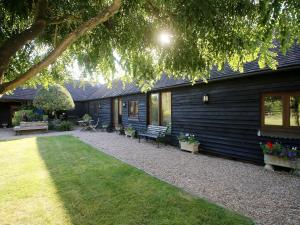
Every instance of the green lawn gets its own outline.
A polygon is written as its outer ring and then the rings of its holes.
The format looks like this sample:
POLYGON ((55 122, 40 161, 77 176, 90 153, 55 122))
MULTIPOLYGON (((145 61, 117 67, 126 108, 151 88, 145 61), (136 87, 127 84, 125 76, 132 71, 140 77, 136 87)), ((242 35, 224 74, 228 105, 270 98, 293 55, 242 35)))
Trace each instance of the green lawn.
POLYGON ((155 225, 164 224, 181 225, 206 224, 227 225, 242 224, 254 224, 251 220, 228 210, 193 196, 175 187, 150 176, 143 172, 118 160, 98 151, 86 144, 71 136, 29 138, 0 142, 0 224, 71 224, 86 225, 90 224, 133 225, 151 224, 155 225))

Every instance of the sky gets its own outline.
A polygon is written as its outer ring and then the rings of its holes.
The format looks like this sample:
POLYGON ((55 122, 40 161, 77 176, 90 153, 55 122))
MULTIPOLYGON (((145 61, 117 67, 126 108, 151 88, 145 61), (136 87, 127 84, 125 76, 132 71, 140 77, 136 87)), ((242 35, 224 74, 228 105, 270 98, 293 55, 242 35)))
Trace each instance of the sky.
MULTIPOLYGON (((69 67, 68 65, 68 69, 71 73, 74 80, 77 80, 82 79, 83 71, 78 63, 79 62, 74 61, 69 67)), ((113 76, 116 78, 120 78, 125 73, 121 66, 120 66, 118 62, 114 62, 116 63, 116 67, 117 71, 115 75, 113 76)), ((106 83, 103 77, 103 75, 99 74, 97 76, 97 80, 100 84, 104 84, 106 83)), ((89 78, 84 78, 84 80, 89 80, 89 78)))

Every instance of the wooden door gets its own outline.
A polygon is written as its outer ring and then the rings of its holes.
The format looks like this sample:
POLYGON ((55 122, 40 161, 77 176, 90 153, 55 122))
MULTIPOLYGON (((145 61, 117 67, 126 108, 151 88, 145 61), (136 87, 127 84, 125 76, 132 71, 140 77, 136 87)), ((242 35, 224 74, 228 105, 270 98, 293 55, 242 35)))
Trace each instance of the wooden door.
POLYGON ((122 122, 122 99, 120 98, 114 98, 113 101, 112 105, 113 111, 112 109, 113 113, 113 127, 115 127, 119 126, 122 122))

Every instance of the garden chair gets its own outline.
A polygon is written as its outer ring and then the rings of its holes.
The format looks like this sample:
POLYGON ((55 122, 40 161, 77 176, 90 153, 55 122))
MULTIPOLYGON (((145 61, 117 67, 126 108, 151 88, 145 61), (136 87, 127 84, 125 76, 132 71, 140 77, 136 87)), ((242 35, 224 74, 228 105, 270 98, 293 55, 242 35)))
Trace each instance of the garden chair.
POLYGON ((96 129, 99 124, 100 119, 98 118, 96 123, 95 124, 91 124, 91 122, 88 127, 89 127, 89 130, 94 131, 98 131, 96 129))

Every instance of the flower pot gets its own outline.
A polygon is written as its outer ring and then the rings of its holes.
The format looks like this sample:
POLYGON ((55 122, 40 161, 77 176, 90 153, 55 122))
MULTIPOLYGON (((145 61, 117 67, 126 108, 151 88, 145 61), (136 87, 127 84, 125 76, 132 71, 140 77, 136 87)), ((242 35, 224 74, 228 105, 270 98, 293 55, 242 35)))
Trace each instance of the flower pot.
POLYGON ((135 136, 135 131, 126 131, 125 129, 125 135, 128 137, 134 138, 135 136))
POLYGON ((180 146, 181 150, 190 151, 188 152, 196 153, 198 152, 199 144, 191 143, 191 144, 187 142, 184 142, 180 141, 180 146))
POLYGON ((266 154, 264 154, 264 156, 265 168, 269 170, 273 170, 273 165, 278 166, 289 168, 293 169, 298 170, 300 169, 300 159, 291 160, 287 158, 277 156, 266 154))

